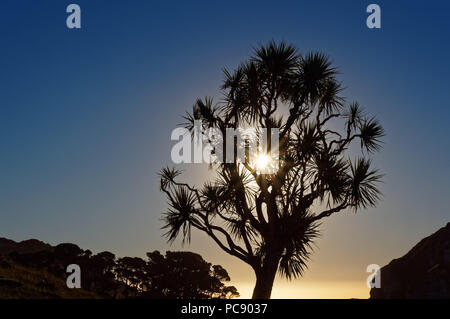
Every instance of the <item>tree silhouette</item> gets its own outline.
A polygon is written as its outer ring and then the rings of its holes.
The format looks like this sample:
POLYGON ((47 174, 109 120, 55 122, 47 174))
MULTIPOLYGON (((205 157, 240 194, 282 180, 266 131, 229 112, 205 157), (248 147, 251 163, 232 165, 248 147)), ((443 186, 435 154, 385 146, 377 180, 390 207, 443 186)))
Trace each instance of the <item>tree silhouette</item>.
POLYGON ((207 262, 198 254, 191 252, 173 252, 167 251, 165 256, 158 251, 147 253, 148 261, 137 257, 127 257, 117 258, 113 253, 106 251, 93 255, 90 250, 84 250, 74 244, 64 243, 44 250, 28 253, 22 253, 15 251, 8 254, 5 261, 0 253, 0 267, 6 268, 12 266, 6 261, 10 260, 22 266, 46 271, 61 279, 67 279, 66 267, 70 264, 78 264, 82 270, 81 279, 83 289, 95 293, 98 297, 119 299, 126 298, 157 298, 172 299, 181 298, 198 299, 215 298, 228 299, 240 296, 235 286, 225 286, 226 282, 231 281, 227 272, 221 265, 213 265, 207 262))
POLYGON ((319 226, 323 219, 346 209, 357 211, 377 204, 380 194, 377 184, 382 177, 377 170, 371 168, 370 154, 379 150, 384 131, 376 118, 368 116, 356 102, 348 105, 341 95, 342 87, 336 78, 337 72, 327 56, 321 53, 299 54, 294 46, 272 42, 255 49, 253 56, 234 71, 224 70, 225 78, 221 89, 225 100, 214 105, 212 98, 198 99, 194 105, 192 113, 188 113, 186 127, 193 131, 195 120, 202 120, 202 129, 217 128, 225 137, 226 129, 253 126, 279 130, 279 164, 277 170, 270 174, 260 174, 247 155, 245 160, 227 164, 225 160, 211 164, 217 170, 217 180, 206 181, 200 189, 179 180, 180 170, 167 167, 160 171, 160 189, 167 195, 169 208, 164 216, 167 239, 170 243, 181 234, 184 240, 190 241, 192 227, 205 233, 224 251, 238 258, 252 267, 256 276, 253 298, 270 298, 273 282, 277 272, 289 279, 303 275, 311 249, 311 244, 319 233, 319 226), (361 154, 350 160, 348 149, 356 141, 360 142, 361 154))
POLYGON ((151 278, 151 285, 144 295, 144 297, 159 298, 182 299, 204 299, 211 298, 228 299, 239 296, 239 294, 234 286, 227 286, 223 283, 231 280, 226 270, 221 265, 213 265, 207 262, 198 254, 191 252, 175 252, 167 251, 165 256, 161 255, 159 251, 147 253, 149 278, 151 278))

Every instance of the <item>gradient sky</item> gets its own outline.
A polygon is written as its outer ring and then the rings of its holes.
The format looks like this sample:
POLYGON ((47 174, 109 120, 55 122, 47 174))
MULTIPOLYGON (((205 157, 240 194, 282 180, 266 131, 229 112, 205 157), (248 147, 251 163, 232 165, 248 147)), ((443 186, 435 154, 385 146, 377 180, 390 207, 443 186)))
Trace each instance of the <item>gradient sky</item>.
MULTIPOLYGON (((253 46, 274 39, 292 43, 302 52, 318 50, 329 54, 342 73, 340 77, 346 87, 345 94, 349 101, 356 100, 379 118, 387 131, 384 149, 375 156, 375 163, 386 175, 382 189, 384 196, 379 206, 355 215, 349 211, 330 218, 322 225, 323 233, 304 278, 291 282, 277 278, 272 297, 310 298, 368 297, 365 268, 372 263, 384 265, 392 259, 404 255, 416 242, 449 222, 450 188, 449 76, 450 66, 450 4, 446 1, 246 1, 157 1, 41 0, 2 0, 0 11, 0 236, 18 240, 36 238, 51 243, 72 242, 96 252, 108 250, 122 256, 144 256, 147 251, 181 249, 179 242, 170 247, 162 237, 160 217, 166 206, 164 197, 158 190, 157 171, 170 162, 170 133, 198 97, 219 95, 223 67, 233 68, 250 56, 253 46), (382 29, 372 31, 365 26, 366 8, 369 3, 378 3, 382 10, 382 29), (80 4, 82 11, 82 30, 67 30, 65 7, 71 3, 80 4)), ((250 297, 254 277, 249 267, 220 251, 200 234, 184 249, 199 252, 206 260, 224 265, 243 297, 250 297)), ((191 180, 201 182, 197 173, 187 174, 191 180)))

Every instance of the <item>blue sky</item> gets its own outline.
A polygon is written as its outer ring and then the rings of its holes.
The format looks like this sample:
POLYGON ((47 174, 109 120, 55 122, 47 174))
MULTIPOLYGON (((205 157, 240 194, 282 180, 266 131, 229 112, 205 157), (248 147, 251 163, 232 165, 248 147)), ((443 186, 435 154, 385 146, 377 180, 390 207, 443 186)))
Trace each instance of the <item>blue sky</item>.
MULTIPOLYGON (((109 250, 121 255, 140 255, 151 250, 179 249, 179 245, 169 247, 162 238, 160 215, 166 205, 158 190, 157 171, 170 162, 170 133, 198 96, 219 96, 223 67, 233 68, 250 56, 253 46, 273 40, 291 42, 302 52, 317 50, 327 53, 339 68, 348 101, 356 100, 379 118, 387 130, 385 148, 375 158, 376 165, 387 175, 382 190, 385 195, 379 206, 355 216, 351 212, 332 218, 323 225, 324 233, 304 281, 365 281, 365 266, 371 263, 383 265, 393 258, 402 255, 420 239, 441 227, 449 220, 450 158, 449 106, 450 36, 450 5, 445 1, 239 1, 182 1, 176 2, 128 1, 39 1, 2 1, 0 13, 0 236, 21 240, 34 237, 51 243, 72 242, 94 251, 109 250), (65 7, 71 3, 80 4, 82 12, 82 29, 67 30, 65 7), (366 8, 370 2, 381 5, 382 29, 370 30, 365 26, 366 8)), ((194 239, 193 245, 184 248, 197 251, 213 262, 221 262, 238 282, 249 276, 235 262, 204 241, 194 239)))

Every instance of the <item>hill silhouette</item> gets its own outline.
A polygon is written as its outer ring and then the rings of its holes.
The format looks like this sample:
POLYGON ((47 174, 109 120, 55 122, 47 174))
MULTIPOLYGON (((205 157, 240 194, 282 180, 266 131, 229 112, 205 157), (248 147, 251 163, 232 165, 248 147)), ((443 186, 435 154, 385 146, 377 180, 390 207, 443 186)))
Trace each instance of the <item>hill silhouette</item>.
POLYGON ((60 299, 85 299, 100 298, 95 294, 82 289, 70 289, 66 286, 66 282, 62 279, 55 276, 44 270, 38 270, 22 266, 15 263, 7 257, 0 256, 0 299, 60 299))
POLYGON ((372 288, 370 292, 370 297, 374 299, 385 298, 405 299, 428 298, 450 298, 450 222, 447 225, 431 235, 423 239, 408 252, 407 254, 400 258, 392 260, 389 264, 381 268, 381 288, 372 288))
POLYGON ((94 254, 89 250, 84 250, 72 243, 65 243, 53 246, 34 239, 17 242, 4 238, 0 238, 0 298, 151 298, 186 299, 231 298, 239 296, 236 287, 223 284, 231 280, 228 273, 222 266, 208 263, 198 254, 191 252, 175 252, 167 251, 164 256, 158 251, 148 252, 146 260, 138 257, 125 257, 117 258, 113 253, 106 251, 94 254), (76 264, 80 266, 81 272, 81 289, 68 289, 66 285, 67 274, 66 269, 69 264, 76 264))
POLYGON ((24 253, 32 253, 41 251, 46 250, 52 250, 53 248, 52 246, 36 239, 32 239, 26 240, 20 242, 16 242, 12 240, 6 238, 0 237, 0 254, 8 254, 13 252, 24 253))

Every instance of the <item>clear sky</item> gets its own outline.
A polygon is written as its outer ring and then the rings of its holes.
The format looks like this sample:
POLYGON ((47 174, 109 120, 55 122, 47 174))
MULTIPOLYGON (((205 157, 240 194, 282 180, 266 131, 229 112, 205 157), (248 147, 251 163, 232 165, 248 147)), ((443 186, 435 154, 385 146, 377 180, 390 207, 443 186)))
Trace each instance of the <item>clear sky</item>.
MULTIPOLYGON (((379 206, 355 215, 349 211, 328 219, 305 277, 289 283, 278 279, 272 297, 368 297, 365 281, 367 265, 374 263, 382 265, 404 254, 419 240, 449 222, 450 190, 449 74, 450 68, 450 6, 447 1, 173 1, 3 0, 0 5, 0 236, 18 240, 36 238, 51 243, 72 242, 95 251, 109 250, 121 256, 144 256, 147 251, 181 249, 179 243, 169 246, 162 237, 160 217, 166 206, 164 198, 158 190, 157 171, 170 162, 170 133, 198 97, 219 95, 223 67, 233 68, 250 56, 253 46, 274 39, 292 43, 302 52, 317 50, 327 53, 342 72, 340 78, 346 87, 345 94, 350 101, 356 100, 379 118, 387 131, 384 149, 375 158, 375 163, 386 175, 382 189, 384 196, 379 206), (71 3, 80 4, 82 12, 82 30, 69 30, 66 26, 66 6, 71 3), (366 27, 366 6, 374 2, 381 6, 382 29, 372 31, 366 27)), ((191 245, 182 248, 200 253, 209 261, 224 265, 243 297, 250 297, 253 274, 247 266, 222 253, 202 236, 195 236, 191 245)), ((200 182, 198 175, 191 173, 192 180, 200 182)))

